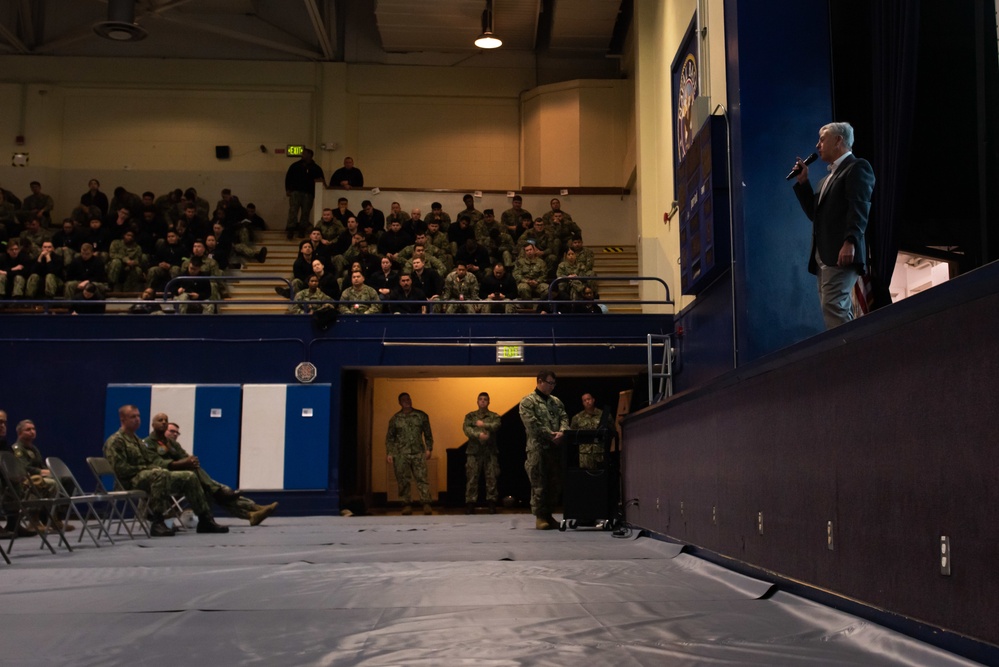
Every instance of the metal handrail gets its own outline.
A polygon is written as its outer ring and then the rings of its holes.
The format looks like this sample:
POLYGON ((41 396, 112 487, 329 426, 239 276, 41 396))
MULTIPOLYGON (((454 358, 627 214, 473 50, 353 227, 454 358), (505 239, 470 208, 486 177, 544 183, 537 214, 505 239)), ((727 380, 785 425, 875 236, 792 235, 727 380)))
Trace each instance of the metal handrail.
MULTIPOLYGON (((176 283, 189 282, 196 280, 206 280, 224 282, 272 282, 277 281, 285 283, 290 293, 292 285, 291 279, 280 276, 237 276, 233 275, 213 276, 191 276, 178 276, 170 279, 164 288, 163 293, 163 300, 167 301, 171 292, 170 288, 176 283)), ((228 301, 211 300, 207 300, 206 303, 225 303, 228 301)), ((293 300, 294 294, 290 294, 289 300, 293 300)), ((272 299, 263 303, 274 303, 272 299)))
MULTIPOLYGON (((594 303, 625 305, 675 305, 671 298, 668 285, 660 277, 640 276, 581 276, 576 278, 560 277, 550 283, 547 299, 526 300, 514 299, 493 300, 489 299, 427 299, 426 304, 430 306, 455 304, 493 306, 513 304, 547 304, 553 307, 566 301, 552 298, 553 288, 559 283, 573 280, 592 281, 654 281, 660 283, 666 292, 666 300, 619 299, 594 299, 594 303)), ((162 298, 156 302, 172 304, 177 302, 172 297, 172 289, 176 285, 197 280, 205 280, 225 282, 282 282, 288 289, 290 297, 277 299, 212 299, 198 300, 198 304, 223 305, 241 304, 250 305, 266 305, 279 303, 294 304, 294 296, 291 292, 291 280, 282 276, 225 276, 178 276, 169 280, 164 289, 162 298)), ((0 301, 0 303, 18 306, 41 306, 46 314, 50 309, 81 304, 93 304, 95 300, 77 299, 22 299, 15 301, 0 301)), ((398 304, 409 305, 420 302, 405 300, 380 299, 364 301, 350 301, 359 304, 377 304, 389 306, 398 304)), ((112 300, 105 298, 97 301, 120 305, 136 305, 150 302, 139 298, 129 299, 116 298, 112 300)), ((330 301, 335 304, 340 301, 330 301)))
POLYGON ((663 287, 666 293, 666 301, 660 301, 643 300, 631 301, 612 301, 612 303, 639 303, 655 305, 675 305, 674 301, 671 299, 669 287, 663 279, 655 276, 579 276, 571 277, 567 276, 557 277, 557 278, 550 283, 548 293, 548 302, 557 301, 552 299, 553 290, 557 284, 577 280, 586 282, 593 281, 614 281, 618 282, 629 281, 654 281, 660 283, 663 287))

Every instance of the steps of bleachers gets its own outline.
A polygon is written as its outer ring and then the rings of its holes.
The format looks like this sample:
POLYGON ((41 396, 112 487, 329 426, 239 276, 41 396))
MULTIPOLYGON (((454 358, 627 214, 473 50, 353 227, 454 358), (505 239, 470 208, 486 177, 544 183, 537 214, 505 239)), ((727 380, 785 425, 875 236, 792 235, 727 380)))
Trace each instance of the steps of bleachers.
MULTIPOLYGON (((288 311, 288 301, 275 293, 274 288, 285 284, 277 278, 291 277, 293 263, 297 256, 299 239, 286 240, 284 231, 257 232, 256 244, 268 247, 267 261, 263 264, 252 262, 243 268, 227 271, 232 276, 276 277, 274 281, 234 281, 229 284, 230 296, 222 311, 226 313, 253 314, 282 314, 288 311), (240 303, 245 300, 268 300, 274 303, 261 304, 240 303)), ((633 276, 638 274, 638 257, 636 246, 618 246, 614 247, 594 247, 594 265, 597 275, 633 276)), ((609 281, 597 284, 600 297, 609 301, 622 300, 637 300, 639 296, 639 281, 609 281)), ((607 303, 609 311, 615 313, 641 313, 641 306, 637 304, 621 304, 607 303)))
POLYGON ((265 263, 251 262, 242 269, 229 269, 226 274, 234 276, 275 277, 275 281, 234 281, 228 283, 230 295, 221 312, 232 314, 280 314, 288 312, 289 301, 275 293, 274 287, 286 285, 280 278, 287 278, 291 276, 294 262, 298 254, 299 238, 287 239, 284 230, 272 231, 255 232, 255 245, 266 246, 268 251, 265 263), (246 300, 265 300, 274 302, 265 304, 249 303, 240 303, 246 300))
MULTIPOLYGON (((597 275, 614 276, 639 276, 637 246, 616 246, 606 247, 598 246, 590 248, 594 251, 594 269, 597 275)), ((611 302, 617 300, 637 300, 639 296, 639 281, 605 281, 597 283, 600 298, 607 301, 608 310, 613 313, 627 313, 636 314, 642 312, 640 304, 616 304, 611 302)))

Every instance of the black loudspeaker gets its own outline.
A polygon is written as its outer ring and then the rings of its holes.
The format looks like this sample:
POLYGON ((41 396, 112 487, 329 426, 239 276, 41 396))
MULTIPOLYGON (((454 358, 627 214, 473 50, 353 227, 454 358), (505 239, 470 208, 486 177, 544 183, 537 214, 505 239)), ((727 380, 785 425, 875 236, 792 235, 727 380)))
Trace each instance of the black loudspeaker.
POLYGON ((231 154, 230 147, 226 145, 216 146, 215 149, 216 158, 220 160, 229 159, 231 154))

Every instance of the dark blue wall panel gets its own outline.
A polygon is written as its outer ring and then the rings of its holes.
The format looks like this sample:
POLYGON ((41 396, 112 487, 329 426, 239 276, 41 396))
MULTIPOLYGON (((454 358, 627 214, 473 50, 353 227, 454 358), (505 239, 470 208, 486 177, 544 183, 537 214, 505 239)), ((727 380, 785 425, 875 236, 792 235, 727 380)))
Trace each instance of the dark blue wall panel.
MULTIPOLYGON (((734 253, 740 363, 756 359, 823 330, 814 277, 807 272, 807 258, 811 241, 811 224, 800 210, 789 184, 784 180, 796 157, 812 153, 819 127, 832 120, 831 70, 827 3, 778 0, 767 3, 764 12, 758 2, 725 0, 728 79, 728 97, 732 139, 735 242, 734 253)), ((823 169, 819 162, 812 169, 823 169)))
POLYGON ((287 389, 285 423, 285 444, 284 489, 325 489, 331 478, 328 471, 331 443, 329 426, 330 420, 330 385, 289 385, 287 389), (305 415, 304 410, 311 412, 309 416, 305 415))
POLYGON ((203 385, 196 388, 196 406, 194 428, 196 446, 195 452, 203 468, 209 472, 214 479, 233 488, 237 487, 239 468, 239 456, 241 413, 241 387, 237 385, 203 385), (213 417, 211 413, 213 408, 221 411, 219 416, 213 417))

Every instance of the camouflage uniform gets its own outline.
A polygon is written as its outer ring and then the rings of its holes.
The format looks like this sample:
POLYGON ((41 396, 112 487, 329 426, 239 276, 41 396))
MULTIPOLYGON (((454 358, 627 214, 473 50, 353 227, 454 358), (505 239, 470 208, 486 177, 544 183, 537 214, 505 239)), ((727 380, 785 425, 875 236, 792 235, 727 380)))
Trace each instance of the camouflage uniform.
MULTIPOLYGON (((240 224, 234 231, 232 250, 230 257, 230 264, 242 263, 246 264, 257 258, 260 249, 253 245, 251 231, 248 225, 240 224)), ((204 274, 208 272, 203 269, 204 274)))
POLYGON ((500 223, 494 218, 491 224, 483 217, 475 223, 474 230, 475 237, 480 245, 487 245, 490 237, 490 230, 495 229, 501 231, 506 231, 500 228, 500 223))
POLYGON ((341 294, 340 300, 339 313, 343 315, 349 315, 354 314, 359 315, 380 313, 382 308, 378 294, 374 289, 367 285, 361 285, 359 289, 352 286, 344 290, 341 294), (372 301, 375 303, 360 303, 354 304, 358 301, 372 301))
POLYGON ((546 298, 549 286, 546 279, 547 275, 547 268, 544 260, 537 257, 529 258, 524 254, 516 261, 513 272, 515 281, 517 282, 518 298, 524 300, 539 299, 546 298), (538 281, 537 285, 532 287, 526 282, 532 279, 538 281))
POLYGON ((529 241, 533 241, 536 247, 540 253, 539 257, 545 262, 546 267, 549 272, 553 271, 557 265, 557 260, 559 252, 558 239, 546 228, 540 234, 533 229, 527 230, 518 240, 518 255, 523 257, 523 248, 529 241))
MULTIPOLYGON (((552 223, 554 211, 550 210, 541 216, 547 229, 552 223)), ((562 218, 563 222, 572 222, 572 218, 570 214, 560 208, 562 214, 562 218)))
POLYGON ((310 314, 324 308, 332 308, 332 299, 320 289, 317 288, 313 293, 307 287, 294 295, 294 302, 290 307, 290 311, 295 314, 310 314), (323 306, 323 302, 330 302, 323 306))
POLYGON ((141 489, 149 493, 149 509, 156 516, 162 516, 171 506, 171 495, 182 495, 186 497, 193 511, 200 516, 209 512, 209 506, 197 476, 191 471, 167 471, 170 461, 161 457, 146 446, 138 436, 119 430, 104 443, 103 452, 125 489, 141 489))
MULTIPOLYGON (((479 283, 473 274, 467 273, 461 281, 457 276, 457 272, 453 271, 445 278, 443 290, 440 296, 441 300, 479 300, 479 283)), ((444 313, 451 314, 464 312, 470 314, 477 313, 477 306, 472 304, 451 303, 444 306, 444 313)))
POLYGON ((452 266, 453 258, 451 254, 451 246, 446 233, 443 231, 439 231, 435 234, 428 230, 426 233, 428 248, 432 246, 437 249, 437 257, 446 263, 449 270, 454 267, 452 266))
MULTIPOLYGON (((165 436, 160 440, 154 431, 142 441, 146 447, 157 454, 160 458, 171 461, 176 461, 189 457, 188 452, 176 441, 165 436)), ((261 508, 255 502, 244 496, 236 498, 229 497, 217 503, 231 515, 241 519, 249 520, 250 513, 261 508)), ((206 496, 214 497, 220 490, 231 490, 226 486, 213 479, 203 469, 199 468, 191 472, 194 472, 206 496)))
POLYGON ((577 253, 577 265, 579 265, 581 269, 587 271, 586 275, 596 275, 594 271, 595 258, 592 250, 583 246, 577 253))
POLYGON ((54 250, 49 262, 36 261, 31 273, 27 278, 25 295, 30 298, 39 297, 39 288, 43 286, 43 294, 46 299, 52 299, 64 292, 64 261, 62 256, 54 250))
POLYGON ((141 291, 146 283, 143 268, 145 260, 141 246, 137 243, 133 242, 132 246, 127 246, 122 239, 117 239, 111 243, 109 250, 109 259, 107 267, 108 282, 112 285, 122 285, 127 291, 141 291), (137 264, 126 268, 125 259, 134 260, 137 264))
POLYGON ((549 519, 558 500, 561 484, 559 446, 552 441, 551 433, 565 431, 570 425, 562 402, 554 396, 547 396, 536 390, 521 399, 519 413, 526 430, 527 438, 525 469, 531 484, 531 511, 538 519, 549 519))
POLYGON ((496 238, 488 238, 480 244, 487 249, 492 263, 501 262, 507 267, 513 266, 514 262, 513 258, 514 242, 512 237, 502 230, 496 238))
MULTIPOLYGON (((581 298, 585 287, 588 285, 592 287, 593 281, 570 280, 561 282, 557 284, 559 298, 577 300, 581 298)), ((561 262, 557 270, 557 277, 567 277, 571 275, 581 276, 585 277, 593 275, 580 266, 578 260, 571 264, 567 261, 561 262)))
POLYGON ((58 494, 56 478, 40 474, 45 467, 44 461, 38 448, 32 443, 18 440, 11 446, 11 450, 20 461, 24 469, 31 477, 33 488, 46 498, 55 498, 58 494))
POLYGON ((470 221, 469 227, 470 227, 474 230, 476 226, 484 217, 483 213, 473 207, 471 210, 467 209, 463 209, 457 214, 456 219, 457 219, 464 215, 469 217, 470 221))
MULTIPOLYGON (((570 220, 563 219, 562 223, 558 226, 553 222, 550 224, 551 232, 559 241, 559 246, 562 251, 569 247, 569 243, 574 235, 582 235, 582 231, 578 224, 570 220)), ((549 228, 546 222, 546 232, 549 228)))
POLYGON ((392 457, 400 497, 407 506, 411 504, 411 485, 414 479, 423 504, 430 505, 431 499, 427 475, 426 453, 432 452, 433 438, 429 418, 425 412, 414 408, 409 414, 400 410, 390 418, 386 439, 387 454, 392 457))
POLYGON ((42 244, 46 241, 51 241, 52 233, 43 228, 39 228, 38 233, 28 230, 22 231, 19 237, 22 249, 25 249, 31 259, 36 259, 40 253, 42 244))
POLYGON ((498 490, 497 479, 500 472, 496 435, 502 421, 498 414, 487 409, 473 411, 466 414, 463 423, 463 431, 468 438, 466 449, 466 503, 477 503, 480 474, 484 474, 486 485, 486 501, 494 504, 498 499, 498 490), (489 436, 488 440, 482 441, 478 435, 485 430, 489 436), (483 427, 475 425, 478 420, 483 420, 483 427))
MULTIPOLYGON (((605 448, 603 442, 579 443, 579 467, 583 469, 598 469, 603 468, 605 448)), ((585 410, 578 413, 572 418, 570 426, 573 430, 584 429, 596 429, 600 427, 603 414, 602 409, 595 409, 593 414, 588 414, 585 410)))
MULTIPOLYGON (((500 222, 505 227, 505 231, 508 231, 511 227, 514 229, 518 229, 521 225, 522 214, 525 213, 531 214, 523 208, 519 211, 511 207, 501 214, 500 222)), ((533 214, 530 219, 534 219, 533 214)))
POLYGON ((320 230, 323 239, 333 242, 336 242, 341 234, 346 230, 342 223, 338 219, 334 217, 328 223, 320 219, 316 224, 316 228, 320 230))

